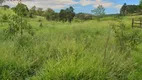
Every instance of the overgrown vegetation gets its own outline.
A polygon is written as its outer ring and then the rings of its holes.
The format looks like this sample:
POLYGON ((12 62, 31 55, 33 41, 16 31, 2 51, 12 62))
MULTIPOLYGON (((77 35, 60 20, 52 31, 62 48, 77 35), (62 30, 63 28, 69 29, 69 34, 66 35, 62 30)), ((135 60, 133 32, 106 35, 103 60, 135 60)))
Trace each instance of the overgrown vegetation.
MULTIPOLYGON (((131 22, 129 15, 128 17, 118 18, 121 16, 105 16, 101 17, 100 21, 92 19, 93 20, 85 21, 80 23, 72 20, 74 19, 74 10, 72 7, 62 10, 59 14, 54 12, 52 9, 48 9, 44 12, 40 7, 37 14, 36 6, 29 10, 25 7, 24 8, 26 15, 20 12, 13 12, 9 9, 5 10, 0 8, 0 15, 1 23, 5 23, 0 27, 0 80, 141 80, 142 78, 142 66, 141 68, 142 62, 141 56, 142 50, 142 34, 141 29, 134 28, 130 28, 131 22), (63 22, 73 22, 71 23, 67 23, 57 22, 61 19, 63 22), (7 14, 10 10, 12 14, 7 14), (64 18, 61 14, 65 14, 64 18), (113 19, 117 18, 117 20, 113 19)), ((79 14, 79 18, 80 17, 84 16, 82 20, 86 20, 85 14, 79 14)), ((22 7, 16 9, 21 11, 23 7, 22 7)), ((105 11, 102 6, 101 10, 105 11)), ((24 6, 26 5, 19 5, 24 6)))
POLYGON ((7 36, 7 38, 11 38, 14 37, 15 39, 15 36, 22 36, 27 33, 33 36, 34 34, 34 33, 30 24, 28 24, 26 20, 25 21, 22 17, 15 15, 11 16, 10 16, 8 20, 9 27, 8 28, 4 30, 5 36, 7 36))
POLYGON ((124 16, 126 15, 130 15, 134 14, 141 15, 142 13, 142 0, 140 0, 139 5, 127 5, 125 2, 124 4, 121 8, 120 10, 120 14, 124 16))
POLYGON ((126 26, 125 24, 121 22, 119 25, 113 25, 113 29, 115 33, 115 37, 114 35, 116 42, 116 46, 119 48, 117 48, 120 52, 124 54, 125 53, 130 54, 131 52, 132 51, 136 49, 139 44, 141 44, 142 40, 142 35, 140 34, 141 30, 137 29, 131 29, 127 27, 126 26))

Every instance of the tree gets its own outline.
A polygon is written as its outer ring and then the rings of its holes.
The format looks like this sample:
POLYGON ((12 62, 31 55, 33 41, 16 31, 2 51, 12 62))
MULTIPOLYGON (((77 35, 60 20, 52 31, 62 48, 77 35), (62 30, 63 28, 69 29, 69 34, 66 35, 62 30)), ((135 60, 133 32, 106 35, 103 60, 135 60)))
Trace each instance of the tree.
POLYGON ((71 5, 70 7, 66 9, 67 14, 66 12, 67 16, 68 23, 69 21, 71 23, 75 15, 74 9, 71 5))
POLYGON ((105 14, 105 8, 101 5, 100 4, 97 8, 91 11, 94 15, 98 17, 98 19, 102 18, 105 14))
POLYGON ((37 15, 42 16, 43 14, 43 8, 38 8, 37 11, 37 15))
POLYGON ((127 4, 125 2, 124 5, 121 7, 120 12, 121 15, 125 15, 126 13, 127 4))
POLYGON ((58 18, 56 15, 55 11, 50 8, 48 8, 44 13, 45 18, 48 20, 56 20, 56 18, 58 18))
POLYGON ((32 36, 34 36, 34 32, 31 25, 29 24, 28 23, 26 20, 16 15, 13 15, 9 17, 8 22, 9 24, 8 25, 9 27, 8 28, 4 30, 6 37, 9 38, 21 36, 21 39, 25 33, 27 35, 28 34, 32 36))
POLYGON ((18 15, 23 16, 28 16, 29 12, 28 7, 24 4, 20 3, 13 9, 18 15))
POLYGON ((141 12, 141 9, 139 5, 127 5, 125 2, 124 5, 121 7, 120 12, 121 15, 125 15, 130 14, 137 13, 141 12))
POLYGON ((3 7, 6 9, 11 8, 7 5, 3 5, 3 7))
POLYGON ((30 15, 31 19, 35 14, 36 16, 36 6, 33 6, 30 10, 30 15))
POLYGON ((66 22, 67 20, 66 19, 66 14, 67 16, 66 11, 67 10, 61 9, 59 15, 60 21, 66 22))
POLYGON ((140 0, 139 5, 141 9, 142 7, 142 0, 140 0))
POLYGON ((66 10, 62 9, 61 10, 59 14, 59 17, 61 21, 66 22, 67 21, 71 23, 73 19, 75 16, 74 8, 70 6, 71 7, 64 9, 66 10))
POLYGON ((5 9, 4 10, 11 8, 7 5, 6 5, 1 6, 5 9))

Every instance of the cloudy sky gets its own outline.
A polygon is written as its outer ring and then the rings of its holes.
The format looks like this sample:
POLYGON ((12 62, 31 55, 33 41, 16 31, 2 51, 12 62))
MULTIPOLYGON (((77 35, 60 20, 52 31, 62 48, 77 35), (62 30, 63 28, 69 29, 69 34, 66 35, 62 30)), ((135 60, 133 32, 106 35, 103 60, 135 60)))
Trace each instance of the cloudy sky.
MULTIPOLYGON (((72 6, 75 8, 75 12, 78 12, 76 13, 80 12, 91 13, 91 10, 95 8, 99 5, 103 5, 105 7, 106 11, 107 14, 118 13, 122 5, 126 2, 128 4, 138 4, 139 2, 139 0, 23 0, 22 3, 26 4, 30 8, 35 5, 37 7, 43 8, 44 9, 51 8, 58 12, 59 10, 67 7, 72 6)), ((18 2, 17 1, 13 1, 9 0, 11 1, 7 1, 2 5, 5 5, 6 4, 11 6, 12 7, 16 5, 17 5, 18 2)))

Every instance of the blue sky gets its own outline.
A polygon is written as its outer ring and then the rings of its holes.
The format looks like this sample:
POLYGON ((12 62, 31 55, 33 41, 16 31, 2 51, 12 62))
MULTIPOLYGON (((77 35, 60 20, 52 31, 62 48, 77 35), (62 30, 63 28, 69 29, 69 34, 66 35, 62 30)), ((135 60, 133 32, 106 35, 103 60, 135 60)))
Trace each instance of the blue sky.
MULTIPOLYGON (((139 4, 139 0, 23 0, 23 3, 27 5, 30 9, 33 6, 39 7, 44 9, 44 10, 48 8, 51 8, 58 12, 59 12, 61 8, 62 9, 66 8, 70 6, 73 6, 75 10, 76 13, 82 12, 87 13, 91 13, 91 9, 92 10, 98 6, 99 5, 103 5, 105 8, 106 13, 108 14, 119 13, 120 8, 121 8, 124 3, 131 4, 137 4, 135 5, 139 4)), ((6 1, 4 4, 10 5, 12 7, 16 5, 17 5, 18 2, 16 1, 6 1)))

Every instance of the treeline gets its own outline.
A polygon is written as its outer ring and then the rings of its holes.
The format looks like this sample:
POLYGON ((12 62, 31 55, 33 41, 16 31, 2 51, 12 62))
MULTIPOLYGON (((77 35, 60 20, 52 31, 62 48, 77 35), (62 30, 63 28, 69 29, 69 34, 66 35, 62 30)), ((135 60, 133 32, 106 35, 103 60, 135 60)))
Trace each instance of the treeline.
POLYGON ((142 14, 142 0, 140 0, 140 1, 139 5, 127 5, 125 2, 124 4, 121 8, 120 10, 120 14, 123 15, 127 15, 135 13, 142 14))
MULTIPOLYGON (((71 6, 65 9, 61 9, 60 12, 55 12, 53 9, 49 8, 45 9, 47 10, 43 10, 43 8, 38 8, 35 6, 33 6, 30 10, 27 6, 27 5, 20 3, 18 4, 17 5, 17 6, 11 8, 13 11, 19 15, 24 17, 28 17, 33 18, 37 16, 42 16, 46 18, 46 20, 51 21, 56 21, 69 22, 71 23, 72 22, 74 18, 82 20, 88 20, 92 19, 93 15, 92 14, 82 13, 77 13, 77 15, 74 11, 74 8, 71 6)), ((3 7, 5 8, 3 9, 10 8, 8 5, 4 5, 3 7)))

